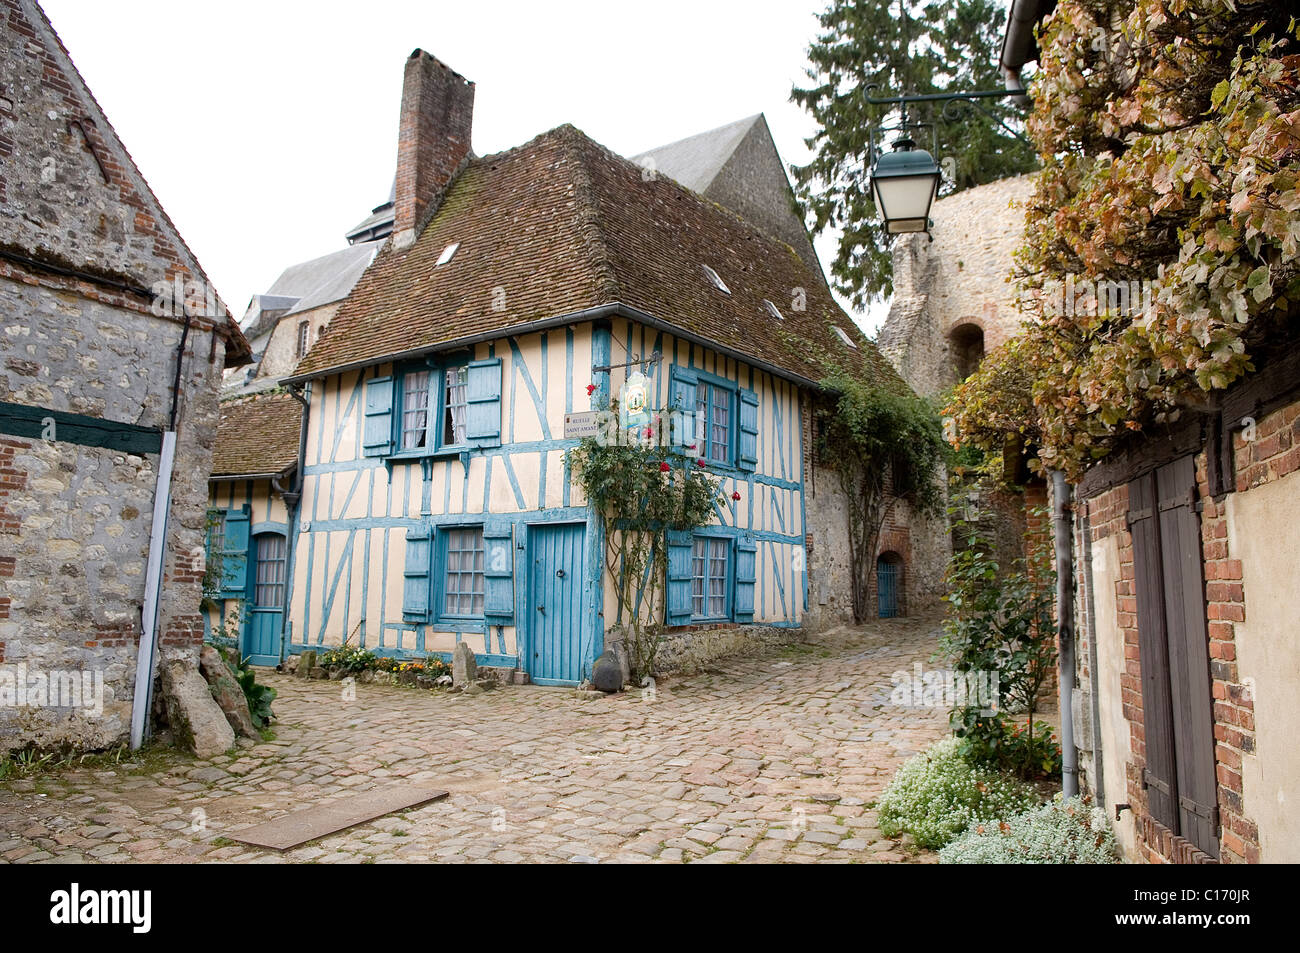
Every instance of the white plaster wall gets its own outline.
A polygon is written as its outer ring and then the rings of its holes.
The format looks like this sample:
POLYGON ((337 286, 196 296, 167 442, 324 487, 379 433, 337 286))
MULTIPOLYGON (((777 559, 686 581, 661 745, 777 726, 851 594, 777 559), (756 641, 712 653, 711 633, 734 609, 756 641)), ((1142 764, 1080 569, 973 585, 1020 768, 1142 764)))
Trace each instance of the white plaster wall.
POLYGON ((1136 846, 1136 834, 1132 811, 1124 812, 1119 823, 1113 820, 1114 805, 1127 802, 1127 766, 1131 758, 1131 736, 1129 724, 1123 714, 1121 677, 1125 669, 1124 634, 1118 625, 1116 587, 1120 577, 1118 538, 1111 536, 1092 543, 1090 555, 1094 589, 1095 623, 1100 732, 1102 747, 1102 765, 1105 802, 1112 819, 1112 827, 1126 856, 1132 857, 1136 846))
POLYGON ((1241 559, 1246 603, 1245 622, 1235 624, 1238 673, 1246 686, 1253 683, 1256 753, 1243 756, 1242 773, 1244 812, 1258 824, 1261 862, 1269 863, 1300 863, 1300 756, 1295 739, 1300 738, 1300 715, 1296 688, 1300 680, 1300 623, 1297 619, 1297 598, 1300 594, 1300 536, 1295 529, 1300 520, 1300 471, 1225 499, 1229 552, 1241 559))

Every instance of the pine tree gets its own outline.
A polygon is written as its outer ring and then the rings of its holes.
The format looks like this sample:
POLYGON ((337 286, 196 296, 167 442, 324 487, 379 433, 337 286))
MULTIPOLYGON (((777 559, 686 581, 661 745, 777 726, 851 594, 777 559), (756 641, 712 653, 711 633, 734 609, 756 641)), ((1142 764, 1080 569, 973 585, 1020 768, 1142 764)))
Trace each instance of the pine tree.
MULTIPOLYGON (((897 124, 898 108, 868 104, 867 98, 1000 88, 999 60, 1006 9, 995 0, 836 0, 818 18, 822 29, 808 50, 810 86, 793 88, 792 99, 810 111, 821 129, 806 144, 817 152, 811 164, 794 168, 799 200, 815 233, 838 227, 842 233, 831 271, 833 285, 860 308, 892 291, 892 269, 886 238, 870 193, 870 129, 897 124)), ((940 195, 1029 171, 1037 164, 1033 148, 1019 138, 1020 111, 1005 99, 985 99, 973 104, 919 104, 909 107, 909 120, 934 123, 939 161, 946 172, 940 195)), ((927 129, 916 139, 919 147, 931 150, 934 144, 927 129)))

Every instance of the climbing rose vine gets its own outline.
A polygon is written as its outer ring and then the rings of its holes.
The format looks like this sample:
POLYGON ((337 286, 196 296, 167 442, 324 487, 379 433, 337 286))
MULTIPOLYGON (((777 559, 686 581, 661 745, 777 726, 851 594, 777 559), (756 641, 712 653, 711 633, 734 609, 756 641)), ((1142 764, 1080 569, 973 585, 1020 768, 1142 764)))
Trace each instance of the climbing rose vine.
POLYGON ((1297 23, 1283 4, 1246 0, 1063 0, 1041 28, 1041 72, 1032 89, 1036 107, 1028 124, 1044 167, 1027 210, 1026 240, 1017 257, 1026 328, 1012 351, 994 356, 956 392, 951 407, 957 440, 996 450, 1010 430, 1036 439, 1042 464, 1076 477, 1093 461, 1109 453, 1127 433, 1178 419, 1184 404, 1201 402, 1252 371, 1251 350, 1291 318, 1300 295, 1300 189, 1300 56, 1296 52, 1297 23), (1098 294, 1072 300, 1058 289, 1065 287, 1098 288, 1098 294), (1135 290, 1128 302, 1100 291, 1098 284, 1135 290), (997 385, 1011 376, 1027 382, 1007 393, 997 385))

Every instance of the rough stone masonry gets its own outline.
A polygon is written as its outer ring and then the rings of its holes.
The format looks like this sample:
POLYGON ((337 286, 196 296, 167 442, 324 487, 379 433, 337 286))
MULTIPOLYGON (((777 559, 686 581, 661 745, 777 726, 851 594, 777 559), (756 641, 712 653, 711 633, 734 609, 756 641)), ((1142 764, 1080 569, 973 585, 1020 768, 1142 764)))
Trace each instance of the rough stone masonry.
POLYGON ((199 609, 204 561, 206 485, 218 417, 217 396, 223 364, 241 357, 247 344, 223 312, 159 306, 155 286, 178 279, 207 287, 203 273, 141 177, 38 7, 29 0, 0 0, 0 369, 0 755, 21 747, 100 749, 125 739, 129 726, 159 454, 112 449, 86 433, 160 433, 175 424, 177 440, 158 627, 162 657, 195 666, 203 632, 199 609), (21 669, 27 677, 89 671, 103 674, 102 714, 92 718, 79 706, 21 703, 3 691, 21 669))

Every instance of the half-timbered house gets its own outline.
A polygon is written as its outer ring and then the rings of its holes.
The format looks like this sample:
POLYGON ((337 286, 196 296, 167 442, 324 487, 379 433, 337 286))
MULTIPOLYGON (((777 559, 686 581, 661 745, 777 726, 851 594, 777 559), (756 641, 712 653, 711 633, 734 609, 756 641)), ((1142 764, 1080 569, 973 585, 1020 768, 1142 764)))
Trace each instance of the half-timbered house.
MULTIPOLYGON (((264 580, 287 580, 282 633, 265 657, 346 643, 406 658, 448 653, 463 639, 485 665, 525 671, 537 684, 575 684, 587 676, 619 611, 603 574, 602 530, 567 468, 566 417, 605 406, 635 372, 645 376, 648 408, 692 414, 699 428, 694 452, 721 480, 724 499, 707 528, 669 538, 667 623, 671 637, 752 626, 794 628, 850 598, 832 529, 815 540, 807 509, 814 499, 811 408, 828 357, 887 387, 906 387, 834 300, 811 256, 651 167, 615 155, 568 125, 505 152, 477 158, 469 149, 474 85, 419 50, 406 63, 392 234, 286 385, 303 398, 301 479, 291 489, 287 559, 280 546, 257 542, 279 532, 275 508, 260 508, 250 483, 216 498, 228 521, 249 534, 248 564, 230 558, 240 592, 259 593, 264 580)), ((822 478, 824 501, 835 479, 822 478)))

